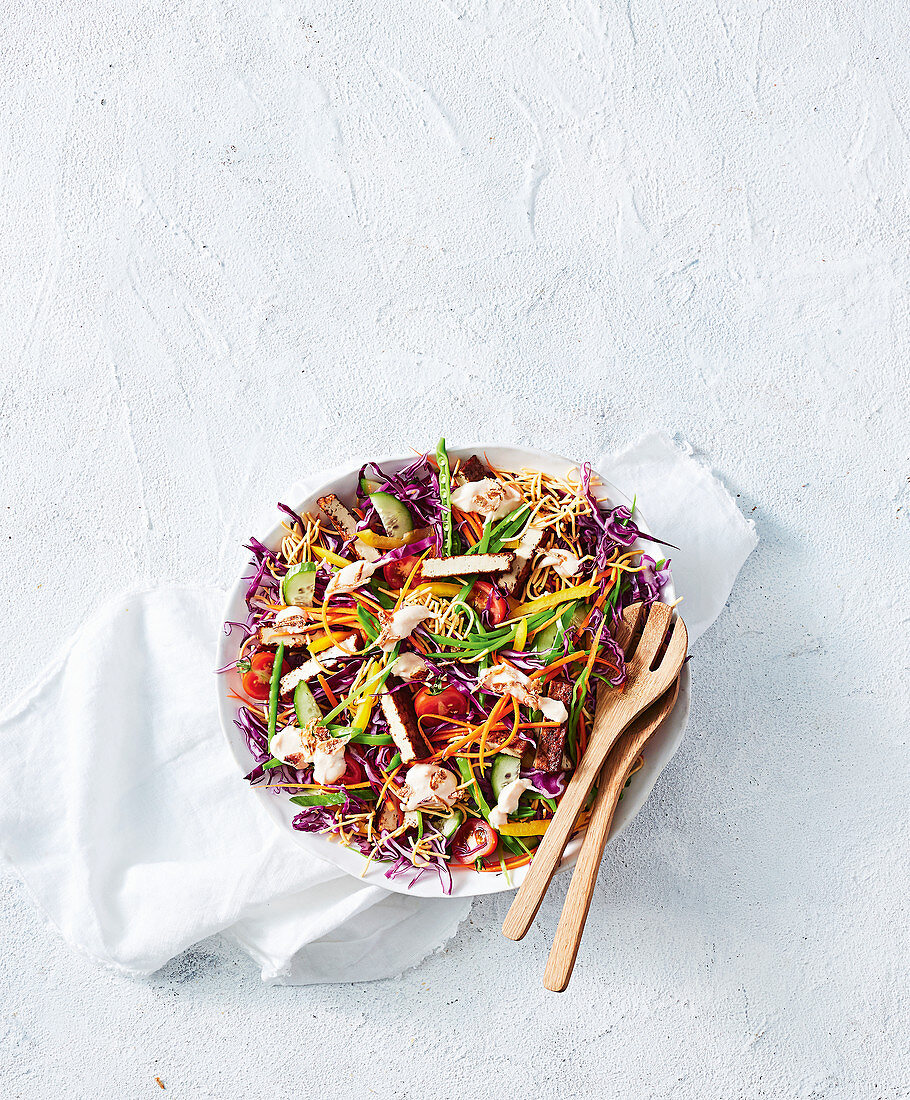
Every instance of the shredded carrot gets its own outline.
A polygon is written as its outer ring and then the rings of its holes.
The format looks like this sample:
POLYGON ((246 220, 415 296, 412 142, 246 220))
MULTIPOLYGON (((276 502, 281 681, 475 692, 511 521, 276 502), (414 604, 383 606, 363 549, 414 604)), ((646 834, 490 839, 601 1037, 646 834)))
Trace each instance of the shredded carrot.
POLYGON ((392 782, 392 781, 403 766, 403 763, 399 763, 391 773, 387 776, 384 784, 378 796, 377 805, 380 805, 386 792, 389 788, 392 782))
MULTIPOLYGON (((517 856, 502 861, 502 866, 510 870, 529 863, 533 857, 533 853, 527 855, 517 856)), ((483 864, 479 867, 482 872, 493 873, 500 873, 502 868, 498 862, 496 865, 487 866, 483 864)))
POLYGON ((483 537, 483 530, 473 515, 462 511, 456 507, 452 507, 453 514, 458 521, 465 523, 474 538, 470 545, 475 545, 483 537))
POLYGON ((532 680, 543 678, 550 679, 550 674, 567 664, 584 659, 588 654, 583 651, 577 651, 573 653, 559 658, 543 668, 536 670, 528 676, 532 680))
POLYGON ((509 702, 508 696, 503 696, 496 703, 489 717, 481 729, 479 755, 482 768, 484 766, 485 758, 485 748, 490 729, 494 722, 501 716, 509 702))
POLYGON ((598 632, 593 642, 583 675, 587 683, 592 669, 597 656, 598 647, 606 625, 606 618, 604 617, 601 622, 598 632))
POLYGON ((322 688, 333 708, 338 706, 338 700, 328 684, 328 683, 325 677, 322 673, 318 673, 317 678, 322 688))

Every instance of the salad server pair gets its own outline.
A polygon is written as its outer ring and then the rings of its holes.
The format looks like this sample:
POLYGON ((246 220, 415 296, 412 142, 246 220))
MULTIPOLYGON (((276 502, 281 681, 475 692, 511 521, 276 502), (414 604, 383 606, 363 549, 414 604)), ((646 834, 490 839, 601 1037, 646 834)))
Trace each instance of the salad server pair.
POLYGON ((685 625, 669 605, 656 602, 646 607, 640 604, 627 608, 617 629, 616 641, 626 654, 627 678, 622 691, 600 687, 591 739, 503 923, 503 934, 517 941, 525 935, 537 913, 591 789, 601 775, 599 789, 546 968, 544 985, 555 992, 564 991, 570 980, 615 808, 631 767, 646 741, 673 709, 678 688, 678 675, 686 655, 688 638, 685 625))

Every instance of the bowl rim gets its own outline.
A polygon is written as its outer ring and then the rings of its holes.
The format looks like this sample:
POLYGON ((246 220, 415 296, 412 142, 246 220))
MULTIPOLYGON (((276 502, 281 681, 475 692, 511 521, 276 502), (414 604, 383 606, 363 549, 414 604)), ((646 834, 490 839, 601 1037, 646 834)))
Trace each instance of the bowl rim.
MULTIPOLYGON (((324 834, 305 833, 294 829, 289 821, 295 814, 288 799, 249 784, 249 790, 280 829, 290 834, 297 845, 367 884, 379 886, 389 891, 425 897, 476 896, 518 888, 527 873, 528 864, 509 872, 479 872, 471 868, 452 869, 452 894, 444 894, 437 875, 424 875, 411 886, 409 877, 386 879, 384 863, 367 865, 365 857, 324 834)), ((609 840, 614 841, 641 810, 659 776, 682 741, 690 705, 690 679, 687 663, 681 674, 679 694, 673 712, 648 744, 658 750, 650 760, 647 755, 637 783, 628 789, 616 812, 609 840)), ((354 465, 321 471, 307 482, 314 488, 293 489, 295 511, 315 510, 317 497, 333 491, 341 496, 340 482, 348 482, 347 496, 364 461, 397 470, 415 461, 416 453, 361 460, 354 465)), ((538 461, 560 467, 563 473, 585 465, 554 453, 530 448, 489 444, 445 445, 449 454, 458 457, 491 454, 493 464, 506 469, 513 468, 503 454, 513 455, 519 464, 535 468, 538 461)), ((253 763, 248 747, 233 722, 240 705, 228 697, 231 672, 217 675, 218 710, 221 728, 238 769, 240 782, 253 763)), ((246 615, 244 598, 250 565, 249 558, 227 595, 219 628, 216 669, 230 664, 238 646, 233 633, 223 632, 226 621, 238 619, 238 602, 246 615)), ((631 507, 633 501, 595 469, 601 482, 596 489, 598 497, 631 507)), ((584 834, 577 835, 566 848, 559 870, 571 868, 577 860, 584 834)), ((258 541, 271 548, 283 529, 281 519, 258 541)), ((645 534, 652 533, 647 521, 636 508, 636 523, 645 534)), ((675 598, 672 576, 664 595, 675 598)))

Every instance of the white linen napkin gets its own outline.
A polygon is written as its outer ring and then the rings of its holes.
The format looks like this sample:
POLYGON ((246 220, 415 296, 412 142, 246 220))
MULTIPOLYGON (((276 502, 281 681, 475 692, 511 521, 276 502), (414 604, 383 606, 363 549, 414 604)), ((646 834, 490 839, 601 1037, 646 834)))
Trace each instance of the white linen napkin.
MULTIPOLYGON (((466 899, 418 899, 368 886, 299 848, 261 809, 240 778, 218 725, 213 680, 214 647, 225 597, 219 589, 163 587, 110 599, 77 633, 38 684, 27 690, 0 720, 0 851, 30 890, 41 910, 70 943, 107 965, 131 974, 148 974, 189 945, 217 931, 225 931, 259 963, 264 980, 290 984, 363 981, 392 976, 419 962, 451 937, 471 906, 466 899)), ((614 460, 606 459, 596 466, 624 491, 634 492, 655 533, 682 548, 673 554, 674 575, 693 640, 720 612, 740 567, 757 539, 721 483, 663 436, 650 436, 614 460)))

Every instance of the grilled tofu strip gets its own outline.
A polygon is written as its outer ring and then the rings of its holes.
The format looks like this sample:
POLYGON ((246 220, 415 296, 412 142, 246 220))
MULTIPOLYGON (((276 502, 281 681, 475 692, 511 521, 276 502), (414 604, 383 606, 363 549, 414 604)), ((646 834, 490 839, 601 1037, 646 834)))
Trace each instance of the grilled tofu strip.
MULTIPOLYGON (((405 689, 393 691, 385 690, 380 694, 380 706, 389 726, 389 732, 401 755, 404 764, 429 758, 432 754, 432 750, 421 732, 409 692, 405 689)), ((398 687, 403 682, 394 677, 389 677, 386 684, 390 687, 398 687)))
POLYGON ((372 547, 368 546, 357 537, 357 519, 333 493, 317 499, 317 504, 327 516, 331 524, 344 539, 354 539, 353 548, 359 557, 368 561, 374 561, 380 556, 379 551, 372 547))
POLYGON ((525 532, 519 545, 515 550, 511 567, 501 576, 497 582, 510 596, 515 596, 526 583, 531 572, 533 557, 543 539, 545 533, 541 528, 529 527, 525 532))
POLYGON ((280 681, 280 692, 284 694, 296 687, 299 682, 309 680, 327 669, 332 670, 344 657, 352 655, 338 647, 331 647, 319 653, 319 660, 313 658, 284 675, 280 681))
POLYGON ((425 580, 484 573, 500 573, 511 568, 513 557, 512 553, 498 553, 494 554, 477 554, 457 556, 446 558, 429 558, 424 560, 421 566, 421 577, 425 580))
MULTIPOLYGON (((556 727, 541 729, 533 764, 534 769, 547 772, 560 770, 562 766, 564 746, 569 723, 565 722, 556 727)), ((564 680, 552 680, 547 687, 547 697, 561 701, 568 709, 571 702, 573 691, 573 684, 564 680)))
POLYGON ((480 460, 476 455, 473 455, 463 463, 454 479, 456 485, 460 486, 472 482, 477 482, 492 477, 492 473, 480 460))

